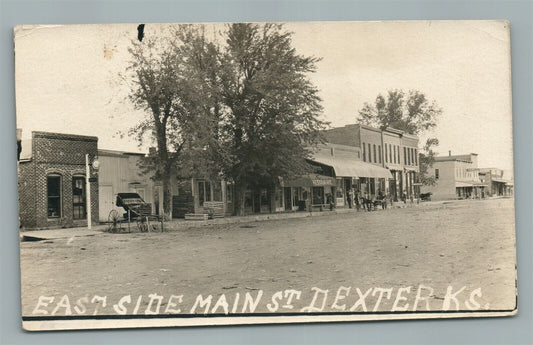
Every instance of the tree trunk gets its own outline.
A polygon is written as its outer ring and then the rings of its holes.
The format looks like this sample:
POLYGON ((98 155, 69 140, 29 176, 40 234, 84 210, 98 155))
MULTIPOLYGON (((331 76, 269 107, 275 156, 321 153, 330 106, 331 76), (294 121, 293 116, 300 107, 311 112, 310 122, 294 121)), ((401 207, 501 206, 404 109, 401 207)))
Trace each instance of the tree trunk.
POLYGON ((172 218, 172 194, 171 181, 170 176, 166 174, 162 179, 163 197, 163 209, 165 220, 171 220, 172 218))
POLYGON ((234 204, 235 215, 240 216, 244 216, 244 195, 247 188, 245 185, 244 187, 242 183, 235 182, 235 187, 235 206, 234 204))

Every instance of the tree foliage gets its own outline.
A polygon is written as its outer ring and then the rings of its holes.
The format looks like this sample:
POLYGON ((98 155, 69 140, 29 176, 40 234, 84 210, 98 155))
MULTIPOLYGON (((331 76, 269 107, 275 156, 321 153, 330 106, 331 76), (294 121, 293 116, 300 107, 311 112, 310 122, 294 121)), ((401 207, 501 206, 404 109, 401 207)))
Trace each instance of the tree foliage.
POLYGON ((155 178, 163 181, 165 196, 165 214, 170 206, 170 176, 215 178, 221 176, 236 182, 238 199, 247 187, 272 187, 279 177, 288 177, 305 172, 310 168, 305 161, 309 154, 306 148, 318 140, 320 131, 327 125, 318 118, 322 110, 317 88, 309 81, 308 74, 314 72, 319 59, 298 55, 292 45, 290 32, 285 31, 280 24, 230 24, 222 35, 224 42, 218 36, 207 38, 202 26, 181 25, 174 28, 170 35, 155 37, 145 36, 142 42, 133 42, 130 52, 133 59, 128 69, 134 73, 134 86, 130 98, 136 107, 147 111, 145 120, 132 128, 131 132, 141 143, 149 131, 156 140, 157 150, 146 159, 147 168, 155 170, 155 178))
POLYGON ((424 94, 416 90, 411 90, 407 94, 401 90, 389 90, 387 94, 387 98, 380 94, 376 97, 375 104, 365 103, 363 107, 359 112, 358 122, 362 124, 376 127, 384 129, 390 127, 405 131, 406 133, 417 135, 436 127, 438 117, 442 114, 442 109, 437 105, 435 101, 429 101, 424 94))
POLYGON ((420 167, 419 176, 419 180, 423 185, 432 186, 436 184, 435 176, 429 174, 428 171, 433 165, 435 161, 435 153, 432 148, 439 145, 439 140, 436 138, 428 138, 423 148, 423 150, 419 155, 419 169, 420 167))
MULTIPOLYGON (((184 151, 192 148, 196 139, 199 125, 204 121, 203 113, 198 109, 206 102, 200 97, 198 84, 202 78, 195 68, 194 55, 200 51, 195 46, 203 36, 192 25, 180 25, 173 28, 170 34, 158 36, 145 36, 143 41, 133 41, 129 49, 131 60, 127 70, 130 72, 133 82, 129 98, 136 108, 145 111, 145 119, 130 129, 130 134, 136 137, 139 143, 143 144, 146 140, 154 140, 156 150, 151 152, 142 163, 146 171, 151 171, 155 180, 161 181, 163 186, 163 208, 166 215, 170 215, 171 205, 171 177, 177 174, 178 163, 182 161, 184 151)), ((201 47, 208 51, 214 48, 210 47, 201 47)))
POLYGON ((221 86, 221 101, 225 109, 223 124, 223 145, 226 149, 222 167, 222 172, 242 188, 263 186, 270 187, 281 177, 293 176, 310 169, 304 159, 308 157, 307 146, 318 141, 319 131, 326 126, 319 118, 322 109, 317 88, 309 81, 308 74, 315 71, 317 58, 298 55, 291 44, 291 33, 284 31, 282 25, 268 24, 231 24, 227 31, 226 49, 221 58, 220 82, 221 86))
MULTIPOLYGON (((389 90, 386 98, 380 94, 376 97, 374 104, 365 103, 363 107, 359 112, 358 123, 384 129, 389 127, 401 130, 409 134, 419 135, 428 131, 436 127, 439 116, 442 114, 442 110, 435 101, 428 100, 424 94, 416 90, 411 90, 407 93, 401 90, 389 90)), ((438 146, 439 142, 437 138, 428 138, 423 149, 419 156, 420 170, 419 178, 421 183, 425 185, 435 185, 435 179, 427 174, 429 168, 433 166, 434 158, 433 147, 438 146)))

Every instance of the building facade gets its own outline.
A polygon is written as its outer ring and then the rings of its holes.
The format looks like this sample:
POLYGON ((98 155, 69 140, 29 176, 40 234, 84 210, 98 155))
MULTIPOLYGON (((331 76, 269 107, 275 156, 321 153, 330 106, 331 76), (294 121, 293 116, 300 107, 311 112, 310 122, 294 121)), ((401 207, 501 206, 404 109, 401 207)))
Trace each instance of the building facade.
POLYGON ((392 128, 388 128, 383 130, 363 125, 353 124, 324 131, 324 137, 328 143, 357 147, 360 152, 360 159, 364 162, 390 170, 391 177, 380 180, 372 177, 359 179, 361 184, 367 188, 369 193, 374 194, 376 190, 383 190, 394 201, 416 200, 420 192, 418 184, 419 163, 418 158, 418 137, 392 128))
MULTIPOLYGON (((97 155, 97 138, 95 137, 42 132, 32 132, 32 139, 22 141, 19 165, 19 173, 18 177, 20 226, 27 229, 87 226, 87 208, 91 207, 91 218, 93 222, 97 222, 99 218, 98 211, 98 187, 97 180, 90 179, 90 205, 87 205, 86 192, 86 155, 89 155, 90 163, 97 155)), ((96 177, 96 171, 90 166, 91 177, 96 177)))
POLYGON ((371 164, 362 160, 361 149, 357 147, 337 144, 326 143, 318 146, 313 150, 309 163, 316 166, 317 178, 323 185, 316 184, 311 191, 311 205, 315 208, 332 203, 337 207, 352 207, 353 195, 350 199, 350 192, 357 193, 362 197, 366 194, 369 199, 375 199, 380 195, 386 195, 386 181, 392 177, 388 170, 377 164, 371 164), (328 177, 335 179, 328 182, 328 177))
POLYGON ((234 207, 234 185, 225 181, 220 179, 196 178, 180 179, 176 178, 172 180, 172 218, 184 218, 186 214, 195 214, 214 213, 214 215, 220 217, 233 215, 234 207))
POLYGON ((495 196, 512 196, 514 191, 514 183, 513 178, 502 169, 494 168, 479 168, 479 174, 480 180, 487 185, 485 191, 486 195, 490 197, 495 196))
POLYGON ((451 155, 450 151, 448 156, 440 156, 436 157, 432 167, 428 168, 428 174, 434 177, 436 182, 434 186, 422 186, 422 193, 431 193, 431 200, 459 199, 480 198, 486 196, 486 184, 480 179, 478 165, 478 155, 474 153, 459 155, 451 155))
POLYGON ((99 213, 99 219, 102 223, 108 221, 111 210, 117 209, 121 215, 125 212, 122 208, 115 205, 116 201, 117 193, 135 192, 146 202, 152 205, 152 214, 159 214, 159 206, 162 205, 162 196, 161 187, 152 180, 150 174, 145 174, 140 166, 141 160, 144 154, 110 150, 104 150, 100 149, 98 152, 98 160, 100 164, 98 175, 99 213))

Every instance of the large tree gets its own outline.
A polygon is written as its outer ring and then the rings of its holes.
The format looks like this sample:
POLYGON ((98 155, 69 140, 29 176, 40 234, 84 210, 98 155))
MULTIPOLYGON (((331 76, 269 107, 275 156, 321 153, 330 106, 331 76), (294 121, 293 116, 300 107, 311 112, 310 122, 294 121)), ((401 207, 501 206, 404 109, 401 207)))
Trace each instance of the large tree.
MULTIPOLYGON (((418 135, 422 134, 436 127, 438 118, 442 114, 442 110, 435 101, 431 101, 421 92, 416 90, 412 90, 407 93, 401 90, 389 90, 386 97, 381 94, 378 95, 373 103, 365 103, 362 109, 359 110, 358 123, 383 129, 390 127, 404 131, 409 134, 418 135)), ((432 166, 434 161, 434 155, 432 148, 438 145, 439 141, 435 138, 428 138, 419 156, 420 170, 419 178, 421 183, 428 185, 432 185, 436 182, 427 174, 428 168, 432 166)))
POLYGON ((285 31, 281 25, 271 24, 233 24, 228 26, 226 43, 220 66, 220 101, 223 106, 224 114, 221 139, 224 145, 221 171, 235 182, 237 199, 237 213, 242 213, 243 192, 248 188, 261 187, 271 188, 280 177, 290 177, 302 172, 309 168, 305 160, 309 154, 306 148, 316 142, 319 136, 319 132, 326 125, 319 118, 322 109, 317 88, 310 82, 308 74, 314 72, 319 58, 298 55, 292 45, 290 32, 285 31))
POLYGON ((142 142, 147 131, 152 131, 157 141, 157 152, 149 156, 147 167, 156 170, 156 178, 162 179, 165 193, 165 213, 170 210, 170 177, 174 175, 213 178, 221 175, 236 183, 236 212, 241 214, 244 191, 249 188, 272 188, 281 177, 291 177, 311 169, 305 160, 309 154, 306 148, 318 141, 320 131, 327 125, 318 118, 322 109, 317 88, 309 81, 308 74, 315 71, 317 58, 298 55, 292 46, 291 35, 280 24, 231 24, 223 34, 205 35, 202 26, 178 26, 169 34, 156 38, 147 37, 141 42, 135 42, 130 50, 133 58, 130 68, 135 74, 135 86, 130 97, 137 107, 146 110, 147 119, 131 130, 142 142))
POLYGON ((425 144, 424 143, 423 151, 419 153, 419 169, 420 167, 419 179, 421 183, 428 186, 432 186, 436 184, 436 180, 434 175, 428 173, 429 168, 431 168, 435 161, 435 153, 433 150, 434 147, 438 146, 439 142, 437 138, 428 138, 425 144))
MULTIPOLYGON (((171 178, 178 175, 178 164, 183 160, 184 152, 197 146, 197 138, 206 138, 200 134, 205 117, 200 109, 206 103, 198 92, 203 84, 203 77, 198 71, 194 55, 201 51, 196 47, 204 36, 191 25, 178 25, 159 35, 143 35, 143 40, 133 41, 129 49, 131 60, 127 70, 132 81, 130 99, 136 108, 145 111, 145 118, 129 130, 130 134, 136 137, 140 145, 150 140, 156 147, 142 162, 145 172, 152 171, 154 180, 161 181, 163 189, 163 212, 168 218, 171 214, 171 178)), ((211 46, 201 46, 208 52, 211 46)))

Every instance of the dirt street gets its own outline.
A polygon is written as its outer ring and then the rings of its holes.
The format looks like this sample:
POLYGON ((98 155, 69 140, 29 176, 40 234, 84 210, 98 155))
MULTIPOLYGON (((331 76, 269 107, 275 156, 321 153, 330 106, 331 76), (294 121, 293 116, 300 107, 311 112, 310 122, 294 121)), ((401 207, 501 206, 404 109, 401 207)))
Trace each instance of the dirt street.
POLYGON ((22 291, 23 315, 65 315, 179 313, 233 313, 350 312, 434 310, 512 310, 515 306, 515 245, 513 199, 508 199, 459 201, 418 207, 371 212, 357 212, 327 216, 203 227, 163 233, 102 234, 94 236, 21 243, 22 291))

